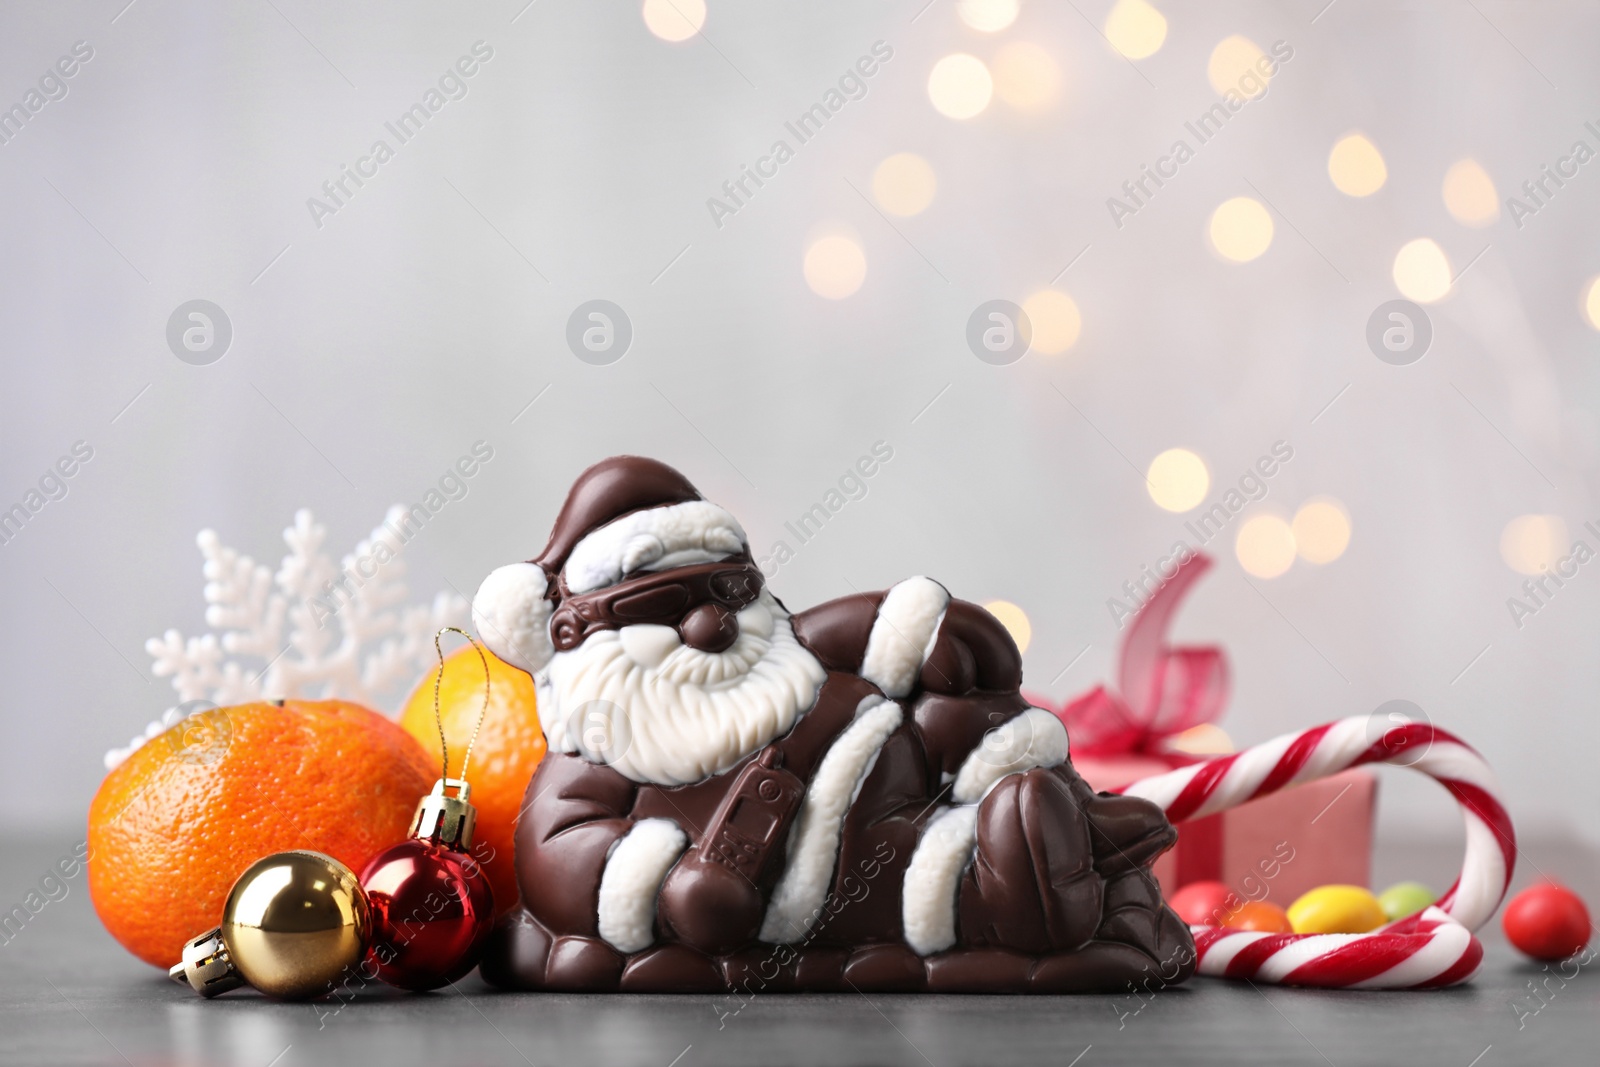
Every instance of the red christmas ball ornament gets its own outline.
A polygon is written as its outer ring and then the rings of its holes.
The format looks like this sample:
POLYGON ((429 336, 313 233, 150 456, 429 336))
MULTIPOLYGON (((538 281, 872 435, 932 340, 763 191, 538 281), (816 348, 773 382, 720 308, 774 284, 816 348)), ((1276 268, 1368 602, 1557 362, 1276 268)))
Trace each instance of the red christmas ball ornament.
POLYGON ((1512 899, 1503 913, 1502 924, 1507 937, 1518 950, 1537 960, 1560 960, 1578 953, 1588 942, 1592 931, 1590 916, 1581 898, 1567 887, 1552 883, 1541 883, 1523 890, 1512 899))
POLYGON ((480 864, 470 855, 471 827, 476 814, 468 801, 469 786, 459 779, 441 779, 420 805, 412 837, 385 850, 369 862, 360 879, 370 905, 372 920, 371 958, 381 981, 412 991, 430 990, 454 982, 474 969, 494 920, 493 888, 480 864), (456 796, 445 795, 451 786, 460 790, 456 796))
MULTIPOLYGON (((411 828, 411 837, 381 852, 368 863, 360 879, 370 907, 372 925, 370 958, 381 981, 413 992, 433 989, 455 982, 476 966, 493 924, 495 911, 492 887, 484 870, 470 853, 476 815, 465 774, 471 751, 470 741, 463 760, 461 778, 449 778, 447 745, 441 724, 440 737, 444 769, 432 792, 420 801, 411 828)), ((444 659, 438 638, 445 632, 461 633, 478 648, 470 636, 450 626, 434 636, 442 667, 444 659)), ((485 712, 489 701, 489 670, 485 659, 485 712)), ((435 711, 438 718, 438 683, 442 670, 435 677, 435 711)))

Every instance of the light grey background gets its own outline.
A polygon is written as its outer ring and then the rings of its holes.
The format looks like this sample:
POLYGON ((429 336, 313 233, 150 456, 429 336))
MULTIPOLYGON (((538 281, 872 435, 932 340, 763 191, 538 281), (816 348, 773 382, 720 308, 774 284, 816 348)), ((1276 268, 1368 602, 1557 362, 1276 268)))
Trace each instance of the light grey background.
MULTIPOLYGON (((1590 564, 1519 631, 1505 606, 1522 581, 1499 557, 1501 529, 1526 512, 1597 521, 1596 335, 1579 314, 1582 288, 1600 269, 1600 162, 1591 163, 1534 219, 1473 231, 1451 220, 1438 193, 1446 167, 1466 155, 1482 161, 1505 197, 1600 120, 1600 11, 1579 3, 1166 3, 1168 42, 1136 65, 1113 53, 1098 31, 1110 0, 1030 1, 1005 33, 975 34, 946 0, 711 3, 704 35, 674 46, 649 35, 634 2, 373 3, 112 1, 0 7, 0 104, 10 105, 80 39, 95 56, 0 154, 5 412, 0 428, 0 506, 10 507, 80 438, 95 456, 0 554, 0 706, 10 760, 0 782, 0 822, 74 832, 102 773, 101 756, 176 701, 142 647, 165 628, 204 633, 199 528, 275 567, 295 508, 312 507, 339 552, 366 536, 392 502, 413 503, 480 438, 496 456, 406 550, 416 600, 453 585, 469 595, 489 568, 537 552, 569 482, 586 463, 622 450, 663 457, 740 516, 761 551, 880 438, 895 457, 772 583, 792 608, 925 572, 968 599, 1008 598, 1030 613, 1029 686, 1059 699, 1112 675, 1117 634, 1105 601, 1182 535, 1182 520, 1151 503, 1140 472, 1159 451, 1182 445, 1206 458, 1216 495, 1281 438, 1296 450, 1259 506, 1286 514, 1319 493, 1345 502, 1355 538, 1337 563, 1247 581, 1227 539, 1176 628, 1181 639, 1225 644, 1237 683, 1224 725, 1243 744, 1406 698, 1489 754, 1523 833, 1596 842, 1599 564, 1590 564), (1230 33, 1292 44, 1295 59, 1145 209, 1117 230, 1104 202, 1216 98, 1204 71, 1212 47, 1230 33), (951 51, 987 57, 1014 39, 1041 44, 1065 73, 1063 101, 1037 117, 995 103, 969 123, 943 118, 927 102, 928 70, 951 51), (1436 337, 1421 363, 1389 367, 1365 347, 1368 313, 1397 294, 1389 270, 1398 245, 1417 235, 1437 240, 1464 275, 1431 313, 1436 337), (990 367, 965 347, 966 318, 982 301, 1023 298, 1053 282, 1082 308, 1083 336, 1068 354, 990 367), (704 203, 880 39, 895 53, 855 100, 719 230, 704 203), (468 87, 319 229, 305 204, 480 39, 495 51, 468 87), (1253 264, 1222 263, 1203 237, 1210 211, 1253 187, 1276 208, 1273 246, 1253 264), (928 211, 890 224, 865 198, 877 163, 898 150, 927 157, 941 182, 928 211), (869 264, 864 286, 845 301, 814 296, 800 269, 811 236, 841 225, 856 234, 869 264), (563 341, 571 310, 597 297, 625 307, 635 330, 629 353, 610 367, 579 362, 563 341), (227 355, 207 367, 180 362, 164 341, 172 309, 197 297, 224 307, 235 332, 227 355), (1366 200, 1342 196, 1327 179, 1330 145, 1359 128, 1385 153, 1389 183, 1366 200)), ((1460 823, 1444 793, 1390 771, 1380 809, 1385 834, 1449 836, 1460 823)))

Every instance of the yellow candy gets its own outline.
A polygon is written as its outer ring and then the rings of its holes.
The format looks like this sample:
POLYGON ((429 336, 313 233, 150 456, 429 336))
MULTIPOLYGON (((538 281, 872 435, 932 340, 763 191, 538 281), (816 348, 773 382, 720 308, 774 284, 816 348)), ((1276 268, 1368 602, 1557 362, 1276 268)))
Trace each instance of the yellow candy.
POLYGON ((1366 888, 1350 885, 1325 885, 1309 891, 1296 900, 1286 911, 1294 932, 1315 934, 1336 933, 1366 933, 1386 923, 1388 919, 1377 897, 1366 888))

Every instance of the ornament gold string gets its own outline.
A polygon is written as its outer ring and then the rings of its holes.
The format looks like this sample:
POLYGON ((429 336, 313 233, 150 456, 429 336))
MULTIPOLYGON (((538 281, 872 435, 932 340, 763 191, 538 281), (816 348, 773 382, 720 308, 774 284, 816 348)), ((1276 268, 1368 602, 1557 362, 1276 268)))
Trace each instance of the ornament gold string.
POLYGON ((440 667, 434 681, 434 712, 441 742, 442 776, 418 804, 408 839, 382 852, 368 862, 362 877, 372 913, 371 954, 379 979, 401 988, 420 991, 451 985, 476 966, 495 917, 493 890, 482 864, 471 853, 477 812, 471 803, 467 767, 491 700, 492 675, 485 651, 469 633, 456 627, 443 627, 433 636, 440 667), (446 663, 440 639, 448 631, 466 638, 477 652, 485 674, 484 701, 456 778, 450 776, 448 744, 439 697, 446 663))
POLYGON ((448 749, 440 706, 440 688, 445 668, 445 659, 440 642, 441 637, 446 633, 453 632, 466 638, 477 653, 484 670, 485 679, 484 702, 464 755, 462 767, 457 777, 464 782, 470 756, 488 709, 491 696, 491 672, 485 655, 480 645, 468 632, 456 627, 448 626, 438 630, 434 636, 434 643, 439 662, 439 669, 434 681, 434 706, 436 725, 438 729, 441 743, 442 766, 441 779, 448 779, 448 749))

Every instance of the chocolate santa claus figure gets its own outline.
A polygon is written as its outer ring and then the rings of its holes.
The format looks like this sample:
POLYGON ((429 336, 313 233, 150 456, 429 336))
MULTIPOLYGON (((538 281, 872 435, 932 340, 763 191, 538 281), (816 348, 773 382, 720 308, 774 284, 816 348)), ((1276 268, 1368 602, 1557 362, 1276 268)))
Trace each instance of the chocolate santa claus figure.
POLYGON ((1149 866, 1177 837, 1157 806, 1135 798, 1094 793, 1071 767, 1063 724, 1020 696, 1020 653, 992 616, 923 576, 793 614, 767 589, 740 524, 667 465, 626 455, 591 466, 575 483, 540 556, 493 571, 473 600, 475 628, 497 655, 535 676, 549 751, 529 785, 515 840, 522 906, 500 923, 481 969, 491 983, 522 989, 639 992, 820 990, 1070 992, 1171 984, 1191 974, 1195 948, 1187 928, 1165 907, 1149 866))

